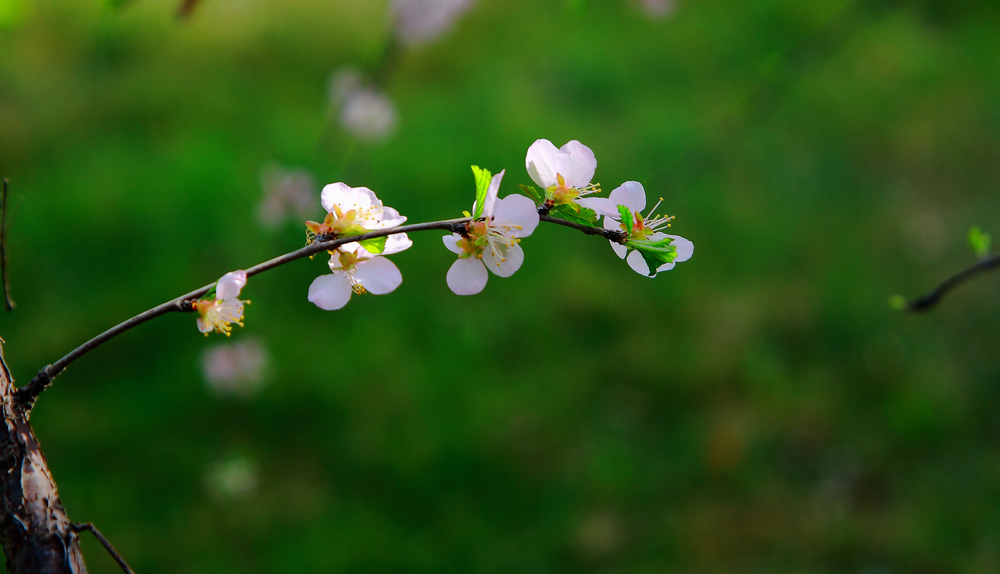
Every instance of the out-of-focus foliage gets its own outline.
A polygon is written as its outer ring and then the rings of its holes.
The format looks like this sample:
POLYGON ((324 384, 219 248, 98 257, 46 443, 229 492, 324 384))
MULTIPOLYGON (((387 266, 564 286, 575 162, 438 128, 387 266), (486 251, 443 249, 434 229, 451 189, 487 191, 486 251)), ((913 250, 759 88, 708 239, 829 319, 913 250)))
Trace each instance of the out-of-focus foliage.
MULTIPOLYGON (((987 1, 681 0, 652 20, 639 2, 480 0, 436 41, 387 49, 391 29, 382 1, 203 1, 181 22, 174 2, 0 1, 0 171, 19 200, 8 240, 16 312, 0 318, 5 355, 20 383, 86 339, 139 311, 304 243, 301 224, 264 232, 259 226, 262 168, 279 165, 311 170, 318 186, 335 181, 369 187, 414 222, 460 216, 475 197, 469 165, 506 171, 503 194, 531 181, 521 166, 534 139, 579 140, 594 149, 604 190, 635 179, 676 218, 671 230, 696 244, 694 258, 652 280, 635 274, 599 239, 547 224, 523 241, 525 264, 512 279, 492 279, 481 295, 462 299, 448 291, 444 275, 454 259, 435 232, 413 235, 414 248, 393 257, 405 280, 392 295, 355 297, 342 311, 324 313, 306 301, 306 288, 327 269, 325 258, 305 260, 249 280, 246 325, 231 338, 257 340, 269 353, 268 383, 250 397, 219 396, 200 373, 207 342, 190 316, 166 316, 113 341, 74 364, 40 400, 32 418, 72 519, 95 522, 139 572, 986 572, 1000 569, 1000 303, 994 276, 966 285, 926 317, 899 314, 885 304, 890 293, 916 293, 975 260, 966 243, 970 224, 996 234, 1000 220, 1000 10, 987 1), (329 75, 346 65, 373 75, 398 112, 394 135, 376 145, 355 140, 328 110, 329 75)), ((114 565, 89 538, 84 547, 94 572, 114 572, 114 565)))

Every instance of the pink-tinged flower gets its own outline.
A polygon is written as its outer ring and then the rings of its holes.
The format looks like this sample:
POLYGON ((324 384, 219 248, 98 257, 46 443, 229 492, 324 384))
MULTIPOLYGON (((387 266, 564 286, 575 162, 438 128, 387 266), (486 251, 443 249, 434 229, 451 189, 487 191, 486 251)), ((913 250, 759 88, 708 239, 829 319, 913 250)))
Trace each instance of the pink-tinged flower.
POLYGON ((548 139, 538 139, 529 147, 526 157, 526 168, 531 179, 542 188, 546 203, 550 207, 566 204, 576 204, 602 213, 601 209, 607 209, 605 198, 585 198, 584 196, 601 191, 598 184, 591 184, 596 168, 597 162, 592 150, 574 139, 557 149, 548 139))
POLYGON ((202 371, 209 388, 218 396, 232 396, 247 399, 257 394, 263 386, 269 361, 269 356, 262 343, 257 338, 237 342, 220 344, 207 348, 202 357, 202 371))
POLYGON ((676 9, 676 0, 640 0, 640 6, 651 18, 658 19, 665 18, 672 15, 676 9))
POLYGON ((390 8, 397 37, 402 44, 409 45, 416 45, 429 42, 433 40, 449 30, 460 16, 472 6, 472 0, 393 0, 390 8))
POLYGON ((207 335, 212 330, 230 336, 232 328, 230 324, 235 323, 242 327, 244 304, 249 301, 240 301, 238 297, 247 280, 246 271, 238 270, 226 274, 215 284, 215 297, 200 299, 194 303, 194 307, 200 315, 197 320, 198 329, 207 335))
MULTIPOLYGON (((401 274, 395 264, 384 257, 372 253, 359 243, 351 242, 341 246, 332 253, 329 263, 331 274, 318 276, 310 285, 307 299, 323 310, 335 310, 344 307, 354 293, 362 294, 367 292, 377 295, 390 293, 400 285, 402 280, 401 274)), ((412 241, 403 233, 387 236, 382 256, 400 252, 412 246, 412 241)))
POLYGON ((361 234, 373 230, 395 227, 405 222, 407 218, 399 214, 395 209, 384 206, 374 193, 366 187, 354 188, 339 182, 324 186, 321 195, 321 203, 328 214, 322 223, 306 221, 307 231, 313 235, 330 235, 341 236, 361 234))
POLYGON ((501 172, 492 177, 483 205, 482 218, 467 223, 465 235, 457 234, 443 237, 444 245, 459 256, 447 273, 447 283, 453 292, 459 295, 470 295, 478 293, 485 287, 488 277, 487 269, 501 277, 508 277, 517 271, 523 262, 524 255, 519 243, 521 238, 529 236, 537 226, 539 219, 534 202, 523 196, 513 194, 497 201, 500 183, 505 172, 501 172))
POLYGON ((650 277, 661 271, 671 270, 678 262, 688 261, 693 254, 693 243, 685 238, 664 233, 660 230, 669 227, 673 216, 658 216, 654 214, 659 202, 644 216, 640 213, 646 207, 646 198, 644 188, 639 182, 627 181, 613 191, 608 198, 613 205, 627 207, 632 216, 632 221, 621 221, 621 214, 605 217, 603 226, 607 229, 620 230, 626 232, 626 245, 610 242, 613 249, 619 257, 625 259, 631 268, 638 273, 650 277), (640 252, 644 250, 654 252, 672 249, 676 252, 668 260, 651 271, 650 266, 640 252), (667 239, 672 240, 665 245, 660 245, 667 239))
POLYGON ((290 217, 305 218, 312 212, 318 189, 316 182, 308 171, 301 169, 288 169, 276 166, 268 166, 262 172, 261 181, 265 196, 257 211, 259 224, 268 229, 273 229, 281 225, 290 217))
POLYGON ((340 111, 339 119, 344 128, 359 139, 368 143, 377 143, 389 138, 395 131, 398 121, 398 115, 395 104, 387 95, 373 88, 362 88, 351 92, 346 98, 340 111))
POLYGON ((395 132, 398 122, 398 114, 395 103, 360 72, 352 68, 346 67, 338 70, 332 74, 328 84, 328 99, 331 118, 335 116, 345 130, 360 140, 367 143, 378 143, 388 138, 395 132))

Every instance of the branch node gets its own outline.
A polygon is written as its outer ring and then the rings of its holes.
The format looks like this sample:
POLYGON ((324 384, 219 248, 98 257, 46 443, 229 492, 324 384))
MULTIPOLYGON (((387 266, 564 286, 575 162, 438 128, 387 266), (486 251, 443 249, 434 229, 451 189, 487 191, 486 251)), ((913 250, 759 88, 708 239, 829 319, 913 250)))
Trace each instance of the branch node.
POLYGON ((15 394, 15 398, 26 414, 30 413, 35 401, 40 394, 49 387, 52 381, 50 373, 51 365, 45 365, 27 385, 16 390, 15 394))
POLYGON ((135 574, 133 571, 104 536, 100 532, 93 523, 71 523, 71 527, 74 532, 78 533, 85 530, 92 533, 122 569, 127 574, 135 574))

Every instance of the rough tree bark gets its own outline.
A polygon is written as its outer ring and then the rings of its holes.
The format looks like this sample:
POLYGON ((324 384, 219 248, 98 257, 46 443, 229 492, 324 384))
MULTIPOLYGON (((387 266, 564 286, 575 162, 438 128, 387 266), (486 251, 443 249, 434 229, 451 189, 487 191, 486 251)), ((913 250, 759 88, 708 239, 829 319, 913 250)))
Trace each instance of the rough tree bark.
POLYGON ((2 406, 4 424, 0 426, 0 457, 4 474, 1 478, 3 499, 0 511, 0 541, 5 551, 8 571, 14 574, 58 573, 85 574, 86 570, 75 525, 69 521, 57 493, 56 485, 48 469, 46 461, 29 423, 30 405, 26 405, 16 397, 14 385, 0 347, 0 402, 2 406))

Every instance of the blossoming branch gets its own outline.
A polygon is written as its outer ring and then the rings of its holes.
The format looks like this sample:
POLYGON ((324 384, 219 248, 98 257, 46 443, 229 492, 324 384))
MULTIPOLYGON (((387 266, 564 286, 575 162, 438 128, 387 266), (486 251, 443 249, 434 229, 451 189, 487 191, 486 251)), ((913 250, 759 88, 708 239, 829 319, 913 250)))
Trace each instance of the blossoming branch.
POLYGON ((458 256, 444 276, 448 287, 458 295, 474 295, 484 290, 490 273, 509 278, 522 266, 525 254, 520 242, 530 236, 540 221, 556 223, 608 239, 615 253, 635 271, 650 278, 692 257, 694 243, 682 237, 665 233, 674 217, 655 214, 663 199, 643 215, 647 203, 642 184, 628 180, 605 197, 598 197, 600 185, 592 182, 597 163, 592 150, 574 139, 557 149, 549 140, 539 139, 528 148, 525 165, 529 178, 542 189, 520 184, 518 194, 499 197, 505 169, 495 175, 474 165, 475 197, 472 210, 460 218, 403 226, 407 218, 391 207, 385 206, 372 190, 338 182, 324 186, 320 203, 327 213, 322 221, 306 221, 307 246, 245 269, 229 272, 217 281, 148 310, 108 330, 43 369, 17 394, 29 410, 37 397, 68 364, 108 340, 148 320, 170 312, 198 312, 197 327, 202 333, 219 332, 230 336, 233 323, 243 327, 245 301, 238 298, 249 277, 299 259, 327 252, 329 272, 318 276, 307 289, 307 299, 325 311, 344 307, 354 295, 391 293, 403 283, 400 271, 386 256, 399 254, 414 244, 407 234, 434 229, 450 232, 442 238, 446 248, 458 256))

